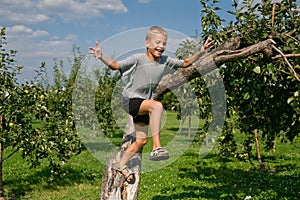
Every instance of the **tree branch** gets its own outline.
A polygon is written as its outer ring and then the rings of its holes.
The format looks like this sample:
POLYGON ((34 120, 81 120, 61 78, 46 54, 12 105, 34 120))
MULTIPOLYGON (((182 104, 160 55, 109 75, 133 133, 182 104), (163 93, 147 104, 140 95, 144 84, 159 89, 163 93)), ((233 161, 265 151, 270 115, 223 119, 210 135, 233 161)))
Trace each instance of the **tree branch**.
POLYGON ((295 71, 293 67, 290 63, 287 58, 282 51, 281 51, 276 47, 274 46, 276 45, 272 45, 273 50, 274 49, 282 56, 289 67, 293 72, 296 79, 300 82, 299 74, 295 71))
MULTIPOLYGON (((300 57, 300 54, 285 54, 286 59, 287 58, 292 57, 300 57)), ((282 58, 282 55, 277 55, 273 57, 271 58, 274 59, 282 58)))
POLYGON ((19 151, 20 147, 17 147, 15 150, 2 159, 4 161, 11 157, 13 155, 17 152, 19 151))
POLYGON ((214 60, 217 66, 218 65, 219 66, 227 62, 229 62, 235 60, 236 60, 247 57, 254 54, 263 52, 264 49, 269 48, 270 48, 272 44, 275 44, 275 41, 271 39, 266 39, 268 40, 263 41, 245 48, 239 50, 229 51, 224 50, 217 52, 214 53, 214 60))
POLYGON ((240 37, 236 36, 231 38, 226 42, 215 50, 211 52, 206 54, 198 59, 194 64, 194 65, 187 68, 182 68, 176 71, 175 73, 166 75, 164 76, 159 84, 157 89, 154 95, 154 99, 159 99, 162 95, 184 83, 202 75, 204 75, 216 69, 227 62, 228 62, 244 58, 257 53, 263 52, 265 49, 272 48, 271 45, 275 44, 274 40, 270 39, 266 40, 242 49, 238 49, 240 45, 240 37))
POLYGON ((287 33, 283 35, 287 37, 288 37, 294 40, 295 42, 300 43, 300 41, 294 37, 292 36, 288 33, 287 33))

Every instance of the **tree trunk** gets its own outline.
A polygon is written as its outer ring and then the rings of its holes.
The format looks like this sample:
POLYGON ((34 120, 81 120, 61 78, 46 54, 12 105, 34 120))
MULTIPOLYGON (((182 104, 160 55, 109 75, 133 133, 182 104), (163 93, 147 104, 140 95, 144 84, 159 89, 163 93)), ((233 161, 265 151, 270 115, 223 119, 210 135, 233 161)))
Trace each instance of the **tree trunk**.
POLYGON ((260 165, 261 170, 262 169, 265 169, 265 166, 261 158, 259 143, 258 136, 258 130, 256 129, 254 130, 255 140, 257 154, 257 158, 260 165))
POLYGON ((192 129, 191 125, 192 127, 191 122, 192 121, 191 118, 192 118, 190 114, 189 116, 189 120, 188 131, 188 139, 192 138, 191 137, 191 127, 192 129))
MULTIPOLYGON (((242 49, 237 50, 240 46, 240 37, 236 36, 229 39, 223 44, 211 52, 206 54, 196 61, 193 66, 186 68, 181 68, 172 74, 165 75, 160 82, 154 95, 154 99, 158 99, 166 93, 191 80, 202 75, 204 75, 216 69, 226 62, 237 60, 248 56, 254 54, 262 52, 266 49, 269 49, 274 42, 273 40, 269 39, 250 46, 242 49)), ((129 161, 128 166, 131 170, 135 172, 136 182, 132 185, 123 184, 118 187, 114 187, 115 174, 112 168, 113 164, 118 162, 125 149, 134 141, 135 137, 134 125, 131 118, 129 118, 123 138, 122 146, 111 158, 108 162, 103 174, 102 183, 102 189, 100 197, 101 200, 120 200, 118 199, 127 200, 134 200, 138 198, 140 180, 141 158, 141 153, 136 155, 129 161)))
MULTIPOLYGON (((0 198, 3 197, 4 197, 3 186, 3 171, 2 167, 3 155, 3 143, 1 137, 0 140, 1 138, 0 143, 0 198)), ((2 123, 2 115, 0 115, 0 134, 3 130, 2 123)))
POLYGON ((123 136, 121 148, 116 152, 112 155, 111 159, 107 162, 102 179, 102 190, 100 196, 100 200, 120 200, 118 199, 127 200, 133 200, 138 199, 140 181, 141 161, 141 152, 132 157, 130 161, 127 164, 128 168, 132 170, 135 174, 135 178, 136 180, 134 184, 126 184, 125 182, 118 186, 115 183, 115 179, 116 171, 112 169, 116 163, 118 163, 122 155, 128 146, 135 141, 135 131, 133 121, 131 116, 128 116, 127 124, 125 128, 125 132, 123 136))
POLYGON ((181 119, 179 130, 179 134, 182 134, 183 130, 183 126, 186 119, 186 116, 182 116, 184 117, 181 119))

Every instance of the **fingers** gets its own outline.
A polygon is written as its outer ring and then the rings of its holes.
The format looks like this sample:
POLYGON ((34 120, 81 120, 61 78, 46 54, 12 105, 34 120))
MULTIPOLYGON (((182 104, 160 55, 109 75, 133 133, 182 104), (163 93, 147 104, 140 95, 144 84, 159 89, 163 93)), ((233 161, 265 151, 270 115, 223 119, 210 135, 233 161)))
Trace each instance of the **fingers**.
POLYGON ((213 40, 206 45, 210 46, 213 46, 215 41, 213 40))
POLYGON ((212 48, 214 45, 215 41, 213 40, 209 37, 208 37, 204 44, 204 48, 205 50, 208 49, 212 48))
POLYGON ((97 41, 95 41, 95 47, 89 47, 89 54, 93 55, 96 59, 102 58, 102 53, 99 42, 97 41))
POLYGON ((95 51, 95 50, 97 47, 100 47, 100 45, 98 41, 95 42, 96 48, 95 48, 93 47, 89 47, 89 49, 95 51))
POLYGON ((89 47, 90 50, 89 54, 95 54, 96 48, 99 48, 100 46, 99 42, 97 40, 95 43, 96 47, 89 47))
POLYGON ((206 45, 211 39, 212 38, 208 37, 205 42, 206 45))

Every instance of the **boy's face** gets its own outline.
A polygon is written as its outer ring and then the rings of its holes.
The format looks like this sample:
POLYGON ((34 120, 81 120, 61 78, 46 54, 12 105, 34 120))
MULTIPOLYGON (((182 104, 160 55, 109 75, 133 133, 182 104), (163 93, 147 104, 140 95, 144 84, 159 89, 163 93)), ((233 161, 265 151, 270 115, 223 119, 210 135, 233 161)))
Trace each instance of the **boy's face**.
POLYGON ((165 35, 158 33, 152 33, 150 39, 146 40, 145 42, 146 48, 147 46, 148 51, 154 58, 158 58, 162 55, 166 48, 167 42, 167 37, 165 35))

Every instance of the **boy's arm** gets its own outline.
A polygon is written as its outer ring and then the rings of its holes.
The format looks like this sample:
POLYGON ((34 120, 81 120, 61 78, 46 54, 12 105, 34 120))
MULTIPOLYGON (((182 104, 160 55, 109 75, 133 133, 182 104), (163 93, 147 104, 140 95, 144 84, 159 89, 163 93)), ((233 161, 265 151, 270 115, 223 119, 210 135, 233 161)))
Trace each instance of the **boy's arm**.
POLYGON ((182 66, 183 68, 187 67, 191 65, 203 55, 210 49, 214 46, 214 40, 213 40, 209 42, 209 39, 207 39, 205 43, 198 52, 191 56, 185 59, 182 66))
POLYGON ((119 63, 110 58, 103 55, 98 41, 96 41, 96 47, 91 47, 89 48, 90 50, 89 54, 95 55, 93 56, 97 59, 99 59, 106 65, 111 69, 114 70, 119 70, 120 68, 119 63))

